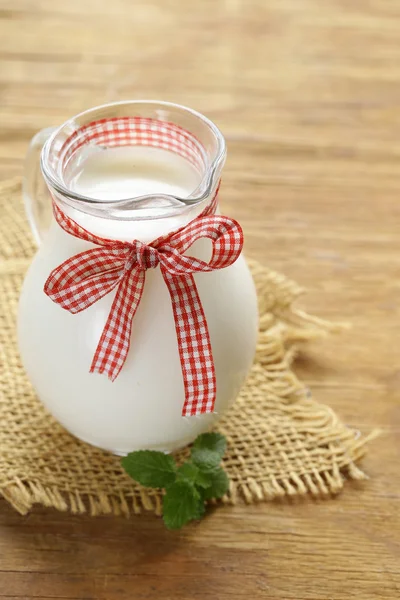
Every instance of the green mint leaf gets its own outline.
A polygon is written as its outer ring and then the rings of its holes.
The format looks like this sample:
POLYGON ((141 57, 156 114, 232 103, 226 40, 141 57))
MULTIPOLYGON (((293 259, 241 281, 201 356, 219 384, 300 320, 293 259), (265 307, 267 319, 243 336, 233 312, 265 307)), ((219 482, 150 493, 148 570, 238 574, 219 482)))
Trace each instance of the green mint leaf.
POLYGON ((205 514, 206 510, 206 506, 202 497, 198 501, 196 509, 196 514, 194 518, 194 519, 199 520, 203 518, 205 514))
POLYGON ((222 434, 210 432, 200 435, 195 441, 192 447, 191 454, 193 462, 203 471, 211 471, 217 468, 221 460, 226 448, 226 439, 222 434))
POLYGON ((192 520, 199 518, 200 512, 199 508, 200 500, 200 496, 192 484, 186 481, 177 481, 168 487, 165 495, 163 499, 163 519, 165 524, 168 529, 178 529, 192 520))
POLYGON ((176 467, 174 459, 169 455, 156 451, 145 450, 141 451, 136 451, 129 454, 121 459, 121 463, 126 472, 136 481, 142 485, 148 487, 165 488, 174 482, 176 478, 176 467))
POLYGON ((194 484, 196 483, 197 477, 200 472, 197 466, 190 462, 186 462, 180 466, 177 471, 178 480, 184 480, 194 484))
POLYGON ((222 468, 218 468, 218 469, 208 474, 211 482, 209 488, 202 490, 202 498, 206 500, 214 498, 221 498, 228 492, 229 488, 229 481, 228 477, 226 473, 222 468))
POLYGON ((215 432, 208 432, 198 436, 195 441, 193 445, 193 449, 207 449, 213 451, 219 455, 221 460, 226 450, 226 438, 222 434, 215 432))
POLYGON ((201 488, 205 489, 211 486, 212 481, 210 477, 210 473, 208 472, 201 471, 199 470, 196 480, 196 485, 201 488))
POLYGON ((203 472, 194 464, 188 461, 178 468, 177 472, 178 480, 184 480, 189 482, 196 486, 203 488, 208 488, 211 484, 211 480, 208 473, 203 472))

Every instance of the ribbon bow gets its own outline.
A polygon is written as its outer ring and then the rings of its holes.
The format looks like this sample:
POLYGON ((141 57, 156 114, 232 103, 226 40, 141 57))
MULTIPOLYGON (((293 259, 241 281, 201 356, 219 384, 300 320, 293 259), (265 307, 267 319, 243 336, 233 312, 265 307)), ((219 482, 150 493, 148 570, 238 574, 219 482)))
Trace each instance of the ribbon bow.
POLYGON ((44 286, 44 291, 52 300, 71 313, 77 313, 86 309, 117 287, 116 294, 106 323, 92 361, 90 372, 106 373, 111 380, 115 380, 123 366, 129 351, 133 319, 141 299, 147 269, 159 266, 171 298, 185 392, 185 401, 181 415, 188 416, 213 412, 216 393, 215 369, 207 323, 193 274, 224 268, 234 263, 239 256, 243 245, 243 235, 240 225, 232 219, 223 216, 201 215, 181 229, 146 244, 139 241, 123 242, 98 237, 87 231, 66 215, 54 204, 54 214, 58 223, 67 233, 98 246, 71 257, 51 272, 44 286), (214 250, 209 263, 184 254, 193 243, 200 238, 210 238, 214 250))

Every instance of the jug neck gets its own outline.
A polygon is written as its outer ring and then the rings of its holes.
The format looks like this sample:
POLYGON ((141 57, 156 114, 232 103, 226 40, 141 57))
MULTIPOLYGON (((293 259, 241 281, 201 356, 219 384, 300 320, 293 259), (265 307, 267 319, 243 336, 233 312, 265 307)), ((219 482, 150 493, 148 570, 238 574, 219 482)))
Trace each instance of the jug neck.
POLYGON ((216 126, 203 116, 184 107, 167 103, 143 102, 125 102, 98 107, 75 117, 54 132, 44 145, 41 157, 42 173, 51 192, 57 201, 92 216, 122 220, 157 219, 183 215, 197 205, 201 205, 199 213, 214 194, 219 181, 226 154, 224 139, 216 126))

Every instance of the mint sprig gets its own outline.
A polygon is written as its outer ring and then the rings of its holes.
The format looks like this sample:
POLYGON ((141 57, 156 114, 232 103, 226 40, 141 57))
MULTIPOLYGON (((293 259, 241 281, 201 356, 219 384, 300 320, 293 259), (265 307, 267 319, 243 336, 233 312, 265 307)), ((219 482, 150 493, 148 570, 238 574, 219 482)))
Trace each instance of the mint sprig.
POLYGON ((160 488, 165 488, 165 494, 163 498, 163 519, 167 529, 178 529, 193 520, 201 519, 205 513, 205 501, 215 498, 220 498, 226 494, 229 488, 229 480, 224 470, 219 466, 226 448, 226 440, 224 436, 218 433, 206 433, 198 436, 191 449, 191 458, 178 467, 173 457, 160 452, 147 450, 133 452, 121 459, 121 463, 126 472, 136 481, 145 487, 160 488))

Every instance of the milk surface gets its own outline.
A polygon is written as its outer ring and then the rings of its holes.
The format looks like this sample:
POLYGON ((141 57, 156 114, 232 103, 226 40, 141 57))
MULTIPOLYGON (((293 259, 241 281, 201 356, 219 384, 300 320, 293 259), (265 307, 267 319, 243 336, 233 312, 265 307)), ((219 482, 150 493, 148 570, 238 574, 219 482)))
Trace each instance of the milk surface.
MULTIPOLYGON (((156 198, 158 194, 166 194, 174 197, 187 198, 194 192, 201 182, 201 174, 193 165, 179 155, 163 149, 149 147, 131 146, 104 149, 92 146, 65 170, 64 181, 68 188, 81 195, 100 201, 109 202, 150 195, 156 198)), ((160 209, 160 218, 154 219, 154 210, 141 209, 129 213, 131 218, 125 219, 121 211, 121 219, 107 219, 107 213, 101 218, 66 207, 67 214, 81 225, 96 235, 123 240, 138 239, 147 243, 168 232, 182 227, 204 210, 204 206, 195 206, 188 209, 182 204, 183 211, 177 210, 175 216, 164 218, 160 209)))
POLYGON ((132 146, 102 149, 97 147, 73 168, 68 169, 68 187, 73 191, 92 198, 106 201, 130 198, 150 194, 168 194, 185 198, 193 192, 200 182, 200 175, 193 165, 179 155, 159 148, 132 146))

